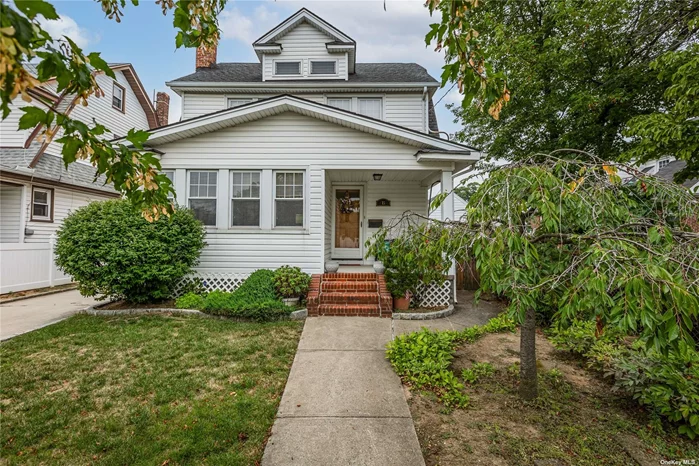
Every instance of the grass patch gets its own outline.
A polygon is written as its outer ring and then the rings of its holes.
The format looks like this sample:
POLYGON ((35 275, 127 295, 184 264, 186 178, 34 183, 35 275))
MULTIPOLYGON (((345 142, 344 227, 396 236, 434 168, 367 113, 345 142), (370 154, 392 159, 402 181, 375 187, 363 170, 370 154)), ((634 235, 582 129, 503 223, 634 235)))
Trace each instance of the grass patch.
POLYGON ((271 427, 296 349, 302 326, 297 322, 245 323, 190 317, 142 316, 95 317, 76 316, 65 321, 16 338, 0 345, 0 406, 2 410, 1 456, 9 464, 104 464, 108 465, 141 464, 256 464, 261 458, 266 438, 271 427))

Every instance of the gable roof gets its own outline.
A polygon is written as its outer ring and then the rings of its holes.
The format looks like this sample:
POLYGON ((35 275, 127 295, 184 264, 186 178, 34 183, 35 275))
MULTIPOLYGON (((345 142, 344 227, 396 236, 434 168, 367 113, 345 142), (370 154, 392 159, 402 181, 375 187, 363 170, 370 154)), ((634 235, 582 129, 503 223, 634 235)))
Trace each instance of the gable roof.
MULTIPOLYGON (((670 181, 674 181, 674 175, 686 167, 686 161, 682 160, 674 160, 662 168, 661 167, 655 175, 659 177, 670 181)), ((699 183, 699 179, 689 179, 684 181, 681 185, 687 188, 691 188, 698 183, 699 183)))
POLYGON ((478 151, 470 147, 454 142, 442 139, 398 125, 287 94, 284 94, 196 117, 151 130, 147 145, 156 146, 242 124, 290 111, 389 139, 421 149, 429 149, 456 154, 465 160, 478 160, 480 156, 478 151))
POLYGON ((302 8, 298 11, 253 42, 253 48, 256 48, 256 53, 262 62, 261 53, 257 48, 261 48, 279 45, 275 42, 302 23, 306 23, 327 34, 332 40, 327 43, 334 46, 348 46, 347 50, 349 54, 349 70, 350 74, 354 72, 354 67, 356 60, 356 41, 306 8, 302 8))
POLYGON ((193 73, 165 83, 172 88, 182 84, 191 83, 211 84, 218 83, 258 83, 265 86, 274 87, 286 86, 291 83, 321 84, 325 86, 345 86, 356 83, 376 84, 391 83, 411 83, 422 86, 438 87, 439 83, 425 68, 416 63, 357 63, 354 73, 348 75, 347 81, 333 81, 313 79, 289 79, 282 82, 268 81, 262 82, 262 68, 260 63, 218 63, 209 68, 199 68, 193 73))

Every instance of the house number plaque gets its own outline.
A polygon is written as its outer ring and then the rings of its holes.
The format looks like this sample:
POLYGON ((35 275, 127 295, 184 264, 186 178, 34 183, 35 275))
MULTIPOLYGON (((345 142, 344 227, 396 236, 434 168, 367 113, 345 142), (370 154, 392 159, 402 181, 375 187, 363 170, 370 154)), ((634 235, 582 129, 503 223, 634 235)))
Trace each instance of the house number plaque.
POLYGON ((383 198, 382 199, 378 199, 376 202, 376 206, 379 207, 384 207, 389 206, 391 205, 391 201, 387 199, 383 198))

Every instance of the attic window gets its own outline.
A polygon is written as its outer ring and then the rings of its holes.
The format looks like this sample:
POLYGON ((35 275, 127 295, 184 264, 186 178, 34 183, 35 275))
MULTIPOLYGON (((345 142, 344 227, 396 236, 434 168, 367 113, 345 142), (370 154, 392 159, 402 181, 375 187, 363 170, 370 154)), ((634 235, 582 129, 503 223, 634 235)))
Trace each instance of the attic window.
POLYGON ((113 93, 112 106, 120 111, 124 112, 124 102, 125 88, 114 81, 113 86, 113 93))
POLYGON ((294 61, 290 62, 275 62, 275 75, 300 75, 300 61, 294 61))
POLYGON ((336 75, 336 61, 311 61, 311 75, 336 75))
POLYGON ((228 98, 227 101, 227 106, 228 108, 232 108, 247 104, 248 103, 252 102, 252 98, 228 98))

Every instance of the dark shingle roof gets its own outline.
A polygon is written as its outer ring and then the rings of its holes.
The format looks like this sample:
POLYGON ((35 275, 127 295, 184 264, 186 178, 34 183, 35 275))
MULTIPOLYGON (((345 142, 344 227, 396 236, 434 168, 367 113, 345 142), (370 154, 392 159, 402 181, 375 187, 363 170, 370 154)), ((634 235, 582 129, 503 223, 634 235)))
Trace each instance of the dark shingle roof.
MULTIPOLYGON (((106 180, 102 175, 97 181, 93 182, 96 171, 94 167, 78 162, 71 163, 66 170, 62 158, 48 154, 43 154, 34 169, 33 176, 37 178, 94 189, 111 193, 118 193, 111 185, 104 185, 106 180)), ((25 175, 28 173, 16 169, 16 167, 27 168, 39 148, 36 144, 27 149, 0 149, 0 169, 25 175)))
MULTIPOLYGON (((664 167, 659 169, 655 176, 671 181, 675 180, 674 179, 674 175, 687 166, 686 162, 682 160, 676 160, 671 162, 664 167)), ((689 179, 681 184, 685 187, 690 188, 699 182, 699 179, 689 179)))
MULTIPOLYGON (((423 67, 415 63, 356 63, 355 73, 349 75, 347 83, 416 83, 437 82, 423 67)), ((194 73, 176 79, 170 82, 207 82, 262 83, 261 63, 219 63, 210 68, 200 68, 194 73)), ((285 80, 285 82, 323 83, 327 84, 329 80, 306 80, 285 80)))

